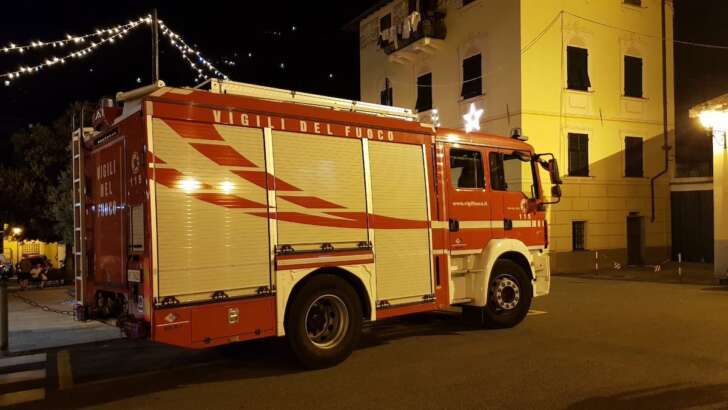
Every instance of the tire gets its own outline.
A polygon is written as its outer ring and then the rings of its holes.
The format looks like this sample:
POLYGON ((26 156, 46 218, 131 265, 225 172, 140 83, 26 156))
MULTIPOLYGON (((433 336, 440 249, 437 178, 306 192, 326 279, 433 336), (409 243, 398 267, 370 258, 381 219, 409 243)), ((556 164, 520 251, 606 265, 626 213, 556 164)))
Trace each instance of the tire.
POLYGON ((526 316, 530 308, 533 296, 533 291, 531 279, 527 272, 518 264, 509 260, 498 260, 492 270, 488 290, 487 305, 483 308, 484 312, 485 326, 492 328, 510 328, 519 324, 526 316))
POLYGON ((311 369, 330 367, 343 361, 351 354, 360 336, 362 321, 362 309, 357 293, 345 280, 331 274, 323 274, 312 277, 295 295, 288 308, 285 321, 286 334, 291 348, 297 358, 304 367, 311 369))

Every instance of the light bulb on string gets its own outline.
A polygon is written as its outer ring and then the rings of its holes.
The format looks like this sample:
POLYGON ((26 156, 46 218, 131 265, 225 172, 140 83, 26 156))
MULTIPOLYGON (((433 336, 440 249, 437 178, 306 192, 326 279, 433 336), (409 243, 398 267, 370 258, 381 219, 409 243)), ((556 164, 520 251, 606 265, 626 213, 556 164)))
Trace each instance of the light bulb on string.
MULTIPOLYGON (((65 59, 70 58, 80 58, 88 55, 100 45, 106 43, 113 43, 116 38, 123 38, 123 33, 121 33, 100 39, 98 43, 94 42, 83 49, 74 51, 62 57, 53 56, 46 58, 44 62, 35 66, 20 66, 17 71, 0 74, 0 78, 5 78, 6 85, 9 85, 9 81, 19 78, 21 75, 25 75, 37 72, 44 68, 59 64, 57 63, 65 64, 65 59)), ((138 27, 140 24, 135 24, 134 28, 138 27)))
POLYGON ((20 53, 24 53, 28 48, 41 49, 50 45, 55 48, 64 46, 70 43, 77 44, 84 43, 91 37, 97 37, 101 38, 121 32, 128 31, 142 24, 151 22, 151 17, 140 17, 139 19, 130 21, 126 24, 119 25, 112 28, 102 29, 97 29, 88 34, 77 36, 66 34, 65 39, 49 41, 34 40, 25 45, 18 45, 14 43, 9 43, 8 46, 2 48, 2 51, 6 53, 12 51, 20 53))
MULTIPOLYGON (((202 56, 199 50, 188 45, 180 35, 174 32, 164 24, 162 20, 158 20, 159 26, 163 35, 167 37, 170 42, 170 44, 177 48, 181 55, 190 65, 194 69, 198 71, 198 73, 202 73, 202 71, 198 66, 198 64, 193 61, 189 58, 188 54, 192 54, 197 58, 199 65, 207 69, 209 72, 228 80, 228 76, 224 74, 202 56)), ((206 79, 210 77, 205 76, 206 79)))

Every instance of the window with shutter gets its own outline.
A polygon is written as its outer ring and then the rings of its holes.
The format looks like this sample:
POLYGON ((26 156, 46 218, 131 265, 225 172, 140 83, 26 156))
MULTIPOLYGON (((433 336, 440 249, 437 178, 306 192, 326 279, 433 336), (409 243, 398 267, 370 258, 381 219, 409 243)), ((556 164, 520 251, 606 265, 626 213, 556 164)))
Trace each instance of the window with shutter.
POLYGON ((380 32, 382 32, 390 28, 392 24, 392 21, 391 14, 388 14, 380 18, 380 32))
POLYGON ((625 177, 644 177, 643 162, 643 139, 639 137, 625 137, 625 177))
POLYGON ((568 155, 569 176, 589 176, 588 134, 570 133, 568 135, 568 150, 569 156, 568 155))
POLYGON ((570 46, 567 49, 567 74, 568 88, 574 90, 588 91, 591 86, 591 84, 588 72, 588 49, 570 46))
POLYGON ((625 85, 624 96, 640 98, 643 97, 643 60, 640 58, 629 56, 624 56, 624 87, 625 85))
POLYGON ((417 10, 417 4, 419 0, 408 0, 408 14, 410 14, 417 10))
POLYGON ((585 229, 586 221, 572 221, 572 250, 577 251, 582 251, 586 249, 585 242, 585 229))
POLYGON ((427 111, 432 109, 432 73, 428 73, 418 77, 417 82, 417 93, 416 110, 419 112, 427 111))
POLYGON ((476 54, 463 60, 462 66, 463 74, 463 81, 461 93, 462 98, 466 99, 481 95, 482 95, 482 75, 481 54, 476 54))
POLYGON ((386 87, 385 89, 380 92, 380 104, 385 105, 393 106, 393 91, 392 87, 386 87))

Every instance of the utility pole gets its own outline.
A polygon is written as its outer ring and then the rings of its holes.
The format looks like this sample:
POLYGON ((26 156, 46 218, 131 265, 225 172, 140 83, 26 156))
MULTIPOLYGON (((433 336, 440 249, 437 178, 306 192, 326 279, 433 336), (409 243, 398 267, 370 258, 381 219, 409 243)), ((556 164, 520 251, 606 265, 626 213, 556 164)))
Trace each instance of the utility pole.
MULTIPOLYGON (((8 303, 7 284, 6 277, 3 275, 0 279, 0 355, 5 356, 8 352, 9 348, 8 343, 8 303)), ((8 229, 8 225, 4 223, 0 223, 0 228, 2 228, 2 232, 0 232, 0 253, 4 253, 4 239, 5 233, 8 229)), ((0 266, 0 270, 4 267, 0 266)))
POLYGON ((158 21, 157 10, 155 7, 152 11, 152 70, 152 77, 153 83, 157 83, 159 80, 159 52, 158 48, 159 44, 158 33, 158 21))
POLYGON ((8 328, 8 302, 7 281, 4 277, 0 279, 0 355, 7 355, 9 349, 8 336, 9 335, 8 328))

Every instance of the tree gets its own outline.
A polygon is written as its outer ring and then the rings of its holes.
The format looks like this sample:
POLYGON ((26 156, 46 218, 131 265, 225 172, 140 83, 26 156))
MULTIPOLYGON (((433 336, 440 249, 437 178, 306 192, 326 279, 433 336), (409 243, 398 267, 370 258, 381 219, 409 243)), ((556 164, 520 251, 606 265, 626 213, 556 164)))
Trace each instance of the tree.
POLYGON ((4 159, 9 165, 0 168, 0 200, 3 205, 0 214, 0 220, 24 227, 25 237, 47 241, 57 241, 62 240, 70 244, 73 238, 73 215, 71 191, 71 168, 70 141, 73 114, 80 109, 80 103, 74 103, 66 111, 49 125, 36 124, 14 134, 11 139, 13 151, 11 160, 4 159))

